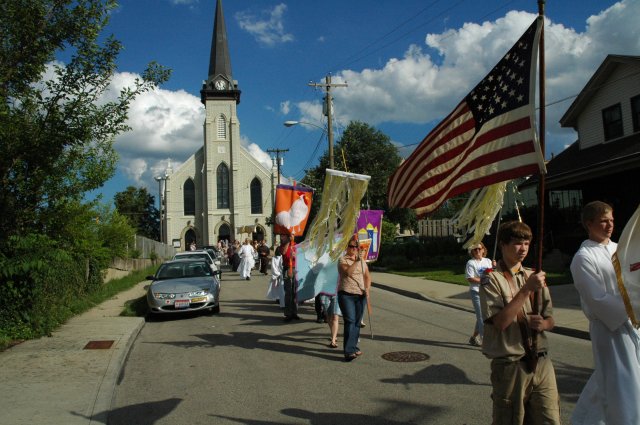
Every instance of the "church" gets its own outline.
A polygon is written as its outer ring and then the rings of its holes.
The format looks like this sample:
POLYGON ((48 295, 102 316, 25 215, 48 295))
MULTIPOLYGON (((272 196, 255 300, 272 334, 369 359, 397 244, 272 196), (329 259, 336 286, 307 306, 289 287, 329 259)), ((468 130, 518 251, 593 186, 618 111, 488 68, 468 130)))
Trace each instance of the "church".
POLYGON ((272 232, 268 230, 267 221, 271 218, 277 171, 275 165, 270 170, 264 167, 240 144, 240 124, 237 113, 241 92, 237 81, 233 79, 221 0, 217 0, 209 65, 208 76, 201 89, 201 99, 206 111, 203 129, 203 146, 175 170, 167 168, 164 178, 164 209, 161 219, 163 241, 179 250, 186 250, 193 241, 199 247, 216 244, 221 239, 232 241, 248 238, 265 241, 272 246, 272 232))

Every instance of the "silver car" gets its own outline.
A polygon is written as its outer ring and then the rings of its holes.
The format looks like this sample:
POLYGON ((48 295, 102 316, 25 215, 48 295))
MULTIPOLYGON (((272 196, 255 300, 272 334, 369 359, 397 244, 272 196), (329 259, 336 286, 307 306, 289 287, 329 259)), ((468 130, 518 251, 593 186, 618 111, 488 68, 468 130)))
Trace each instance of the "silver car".
POLYGON ((208 310, 213 314, 219 313, 220 309, 219 300, 220 290, 219 271, 213 272, 206 261, 201 259, 180 259, 166 262, 161 265, 155 275, 146 277, 152 282, 147 291, 147 300, 150 314, 165 314, 204 310, 208 310))
POLYGON ((188 258, 193 259, 202 259, 207 261, 211 268, 215 272, 220 270, 220 261, 215 259, 205 250, 195 250, 193 251, 189 251, 179 252, 174 255, 173 260, 188 258))

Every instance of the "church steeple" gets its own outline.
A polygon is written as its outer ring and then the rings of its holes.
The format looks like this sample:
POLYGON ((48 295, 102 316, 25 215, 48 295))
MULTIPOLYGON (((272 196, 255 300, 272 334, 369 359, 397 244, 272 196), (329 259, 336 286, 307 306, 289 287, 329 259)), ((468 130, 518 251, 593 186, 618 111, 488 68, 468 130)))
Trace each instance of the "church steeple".
POLYGON ((210 60, 207 80, 204 83, 201 92, 201 100, 203 104, 209 99, 235 99, 237 104, 240 102, 240 91, 237 84, 233 79, 231 69, 231 64, 227 40, 227 37, 221 0, 217 0, 210 56, 210 60))

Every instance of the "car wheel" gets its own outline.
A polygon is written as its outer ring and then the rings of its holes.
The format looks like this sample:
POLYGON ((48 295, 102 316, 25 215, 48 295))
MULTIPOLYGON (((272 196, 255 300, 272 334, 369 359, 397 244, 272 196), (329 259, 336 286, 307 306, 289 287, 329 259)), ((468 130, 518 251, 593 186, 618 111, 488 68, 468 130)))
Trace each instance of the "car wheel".
POLYGON ((152 313, 151 312, 147 312, 147 314, 145 316, 145 322, 154 322, 156 320, 156 316, 152 313))
POLYGON ((219 304, 215 306, 211 309, 211 314, 219 314, 220 312, 220 306, 219 304))

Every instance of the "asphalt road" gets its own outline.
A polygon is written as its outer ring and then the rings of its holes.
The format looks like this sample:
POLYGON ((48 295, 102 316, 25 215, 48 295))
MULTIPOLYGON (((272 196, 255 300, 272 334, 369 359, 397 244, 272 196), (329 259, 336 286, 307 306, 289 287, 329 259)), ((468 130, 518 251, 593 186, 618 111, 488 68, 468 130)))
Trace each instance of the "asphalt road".
MULTIPOLYGON (((153 424, 304 424, 323 425, 346 424, 488 424, 491 420, 489 362, 477 349, 466 344, 475 319, 472 314, 373 288, 372 340, 370 327, 363 328, 360 347, 365 354, 351 363, 345 363, 340 349, 328 348, 328 327, 316 323, 312 303, 300 307, 302 320, 284 324, 279 306, 266 299, 267 277, 257 276, 250 281, 240 281, 237 274, 228 273, 222 282, 221 313, 215 316, 191 315, 147 323, 136 340, 119 381, 109 421, 110 425, 153 424), (386 360, 383 355, 406 359, 397 352, 414 352, 410 357, 428 357, 422 361, 402 362, 386 360)), ((590 342, 561 335, 549 335, 560 393, 563 423, 567 423, 575 402, 591 371, 592 363, 590 342)))

